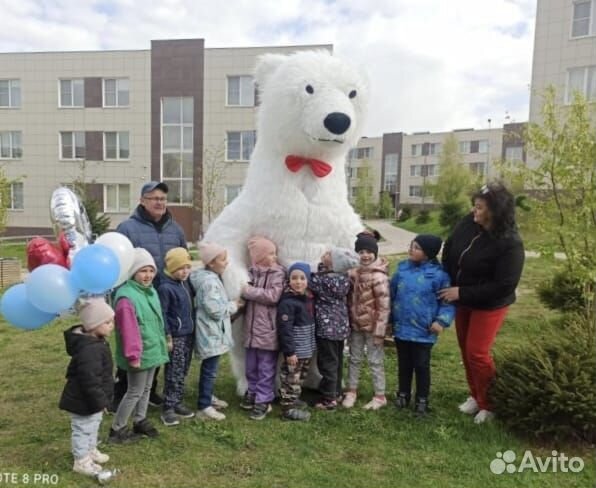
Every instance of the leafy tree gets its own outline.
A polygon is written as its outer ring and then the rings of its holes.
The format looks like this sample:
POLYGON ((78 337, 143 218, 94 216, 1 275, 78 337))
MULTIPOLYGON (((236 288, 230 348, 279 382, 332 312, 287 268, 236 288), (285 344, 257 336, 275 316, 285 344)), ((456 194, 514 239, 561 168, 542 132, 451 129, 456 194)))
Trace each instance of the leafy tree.
POLYGON ((0 167, 0 234, 5 230, 7 221, 8 214, 7 210, 10 204, 10 182, 6 176, 2 167, 0 167))
POLYGON ((203 158, 203 192, 204 202, 203 207, 208 223, 212 221, 223 208, 226 204, 221 197, 223 180, 224 181, 229 164, 225 160, 225 151, 224 142, 222 144, 205 148, 203 158))
POLYGON ((91 231, 94 236, 98 236, 108 231, 111 225, 110 217, 101 211, 101 207, 100 202, 89 194, 87 185, 94 182, 87 182, 86 171, 87 161, 82 161, 79 166, 81 170, 72 183, 72 189, 80 199, 86 211, 90 223, 91 231))
POLYGON ((354 187, 358 188, 354 206, 357 213, 364 219, 369 218, 375 215, 377 209, 373 199, 374 177, 372 168, 370 163, 368 160, 364 160, 361 166, 357 169, 358 173, 357 181, 354 187))
POLYGON ((384 219, 393 218, 395 211, 392 200, 390 194, 386 191, 382 191, 379 206, 379 216, 384 219))

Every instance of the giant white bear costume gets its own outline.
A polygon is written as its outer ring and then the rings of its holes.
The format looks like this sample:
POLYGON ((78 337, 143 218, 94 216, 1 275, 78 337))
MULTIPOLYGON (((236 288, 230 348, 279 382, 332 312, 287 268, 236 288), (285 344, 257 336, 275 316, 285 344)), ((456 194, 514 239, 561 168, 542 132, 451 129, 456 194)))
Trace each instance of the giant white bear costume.
MULTIPOLYGON (((277 244, 280 263, 285 266, 299 260, 315 265, 330 245, 352 248, 357 233, 363 230, 363 225, 348 201, 345 168, 347 152, 357 144, 367 107, 368 85, 364 77, 352 67, 322 51, 307 51, 288 55, 267 54, 260 57, 254 72, 260 99, 257 123, 257 141, 251 157, 245 183, 239 195, 208 227, 203 240, 219 243, 229 251, 230 264, 222 276, 230 299, 236 299, 247 280, 248 253, 247 242, 251 236, 260 235, 267 237, 277 244)), ((241 317, 233 325, 235 344, 232 354, 232 368, 237 381, 237 394, 242 395, 246 389, 241 317)))

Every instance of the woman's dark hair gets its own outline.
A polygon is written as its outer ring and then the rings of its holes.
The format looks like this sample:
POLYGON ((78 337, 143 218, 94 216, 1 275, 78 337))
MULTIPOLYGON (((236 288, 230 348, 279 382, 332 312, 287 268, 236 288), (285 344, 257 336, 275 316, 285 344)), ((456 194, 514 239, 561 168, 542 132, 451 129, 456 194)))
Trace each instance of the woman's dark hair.
POLYGON ((515 200, 513 195, 505 186, 502 182, 490 182, 482 187, 471 197, 472 205, 474 205, 476 199, 481 199, 485 201, 492 215, 492 226, 490 233, 497 237, 503 237, 516 229, 515 216, 515 200))

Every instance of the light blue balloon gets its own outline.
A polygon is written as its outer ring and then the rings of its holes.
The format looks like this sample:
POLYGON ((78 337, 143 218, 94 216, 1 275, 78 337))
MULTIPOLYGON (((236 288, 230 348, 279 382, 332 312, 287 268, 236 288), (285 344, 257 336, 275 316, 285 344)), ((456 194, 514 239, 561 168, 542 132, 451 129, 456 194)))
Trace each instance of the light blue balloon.
POLYGON ((120 264, 117 254, 109 248, 100 244, 92 244, 80 250, 74 257, 71 269, 73 281, 79 289, 89 293, 102 294, 113 287, 117 282, 120 272, 120 264))
POLYGON ((22 329, 36 329, 46 324, 55 318, 56 314, 42 311, 35 307, 28 301, 27 296, 26 285, 22 283, 10 287, 3 295, 0 301, 0 310, 5 319, 12 325, 22 329))
POLYGON ((71 272, 67 269, 61 266, 53 264, 47 264, 35 268, 27 278, 25 282, 28 301, 37 308, 48 313, 58 313, 69 309, 73 305, 79 294, 79 290, 72 280, 71 272))

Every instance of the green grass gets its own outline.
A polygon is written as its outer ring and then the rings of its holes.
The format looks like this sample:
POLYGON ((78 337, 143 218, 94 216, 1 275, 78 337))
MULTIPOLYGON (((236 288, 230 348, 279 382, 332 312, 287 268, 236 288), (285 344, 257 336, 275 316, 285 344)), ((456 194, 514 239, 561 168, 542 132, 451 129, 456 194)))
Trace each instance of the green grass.
POLYGON ((19 258, 22 267, 26 266, 27 260, 25 251, 26 243, 23 242, 5 241, 4 242, 0 241, 0 258, 19 258))
MULTIPOLYGON (((365 412, 360 408, 372 395, 370 377, 365 369, 357 409, 314 413, 309 423, 290 423, 280 420, 278 406, 269 417, 260 422, 249 421, 245 412, 239 409, 228 359, 224 359, 217 382, 217 395, 231 402, 225 422, 214 424, 190 420, 177 427, 167 428, 159 423, 159 411, 150 408, 149 417, 159 428, 161 437, 126 446, 101 446, 113 458, 108 465, 120 468, 123 472, 113 485, 127 488, 170 487, 278 487, 282 488, 339 487, 394 487, 398 486, 475 488, 480 487, 588 487, 596 484, 594 448, 578 445, 547 445, 506 432, 499 422, 478 426, 457 411, 457 404, 466 398, 465 380, 453 329, 447 329, 433 350, 432 416, 423 420, 416 419, 410 412, 399 412, 391 406, 378 412, 365 412), (553 447, 569 456, 581 456, 586 464, 582 473, 538 473, 492 474, 488 466, 499 451, 514 450, 519 458, 527 448, 536 456, 548 457, 553 447)), ((64 350, 62 332, 73 320, 62 320, 36 331, 24 332, 0 322, 0 457, 3 473, 29 474, 42 473, 58 475, 60 487, 95 487, 96 482, 71 472, 69 415, 57 408, 68 360, 64 350)), ((512 344, 525 344, 548 327, 555 314, 541 307, 532 291, 535 283, 552 273, 553 263, 540 259, 529 259, 522 279, 519 302, 514 306, 497 340, 496 351, 512 344)), ((386 348, 387 392, 393 392, 396 386, 396 356, 393 348, 386 348)), ((188 380, 187 405, 195 405, 197 393, 198 364, 194 360, 188 380)), ((105 417, 100 436, 105 439, 112 419, 105 417)), ((393 266, 398 257, 391 258, 393 266)))

